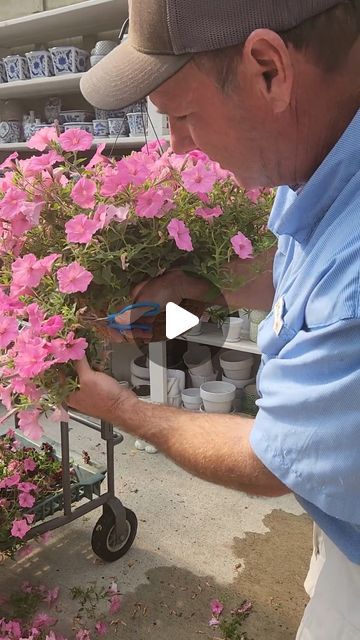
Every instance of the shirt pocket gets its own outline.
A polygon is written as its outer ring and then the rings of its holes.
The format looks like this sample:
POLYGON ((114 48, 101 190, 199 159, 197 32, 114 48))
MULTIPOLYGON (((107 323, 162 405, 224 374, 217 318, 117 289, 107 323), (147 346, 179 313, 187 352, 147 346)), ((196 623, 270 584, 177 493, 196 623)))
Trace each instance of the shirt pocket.
POLYGON ((287 310, 288 309, 286 300, 283 296, 283 311, 281 315, 282 324, 280 330, 278 324, 275 331, 275 304, 272 310, 262 323, 259 325, 258 336, 258 347, 265 358, 273 358, 279 356, 281 351, 297 334, 301 327, 298 328, 292 325, 293 318, 291 318, 287 310))

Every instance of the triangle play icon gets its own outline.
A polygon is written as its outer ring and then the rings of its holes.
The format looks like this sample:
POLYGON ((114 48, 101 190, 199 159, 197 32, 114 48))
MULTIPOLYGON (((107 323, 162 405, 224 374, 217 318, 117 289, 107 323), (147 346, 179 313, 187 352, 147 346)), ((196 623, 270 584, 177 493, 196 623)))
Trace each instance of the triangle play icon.
POLYGON ((194 327, 200 322, 199 318, 195 315, 187 311, 174 303, 170 302, 166 304, 166 337, 169 339, 173 339, 194 327))

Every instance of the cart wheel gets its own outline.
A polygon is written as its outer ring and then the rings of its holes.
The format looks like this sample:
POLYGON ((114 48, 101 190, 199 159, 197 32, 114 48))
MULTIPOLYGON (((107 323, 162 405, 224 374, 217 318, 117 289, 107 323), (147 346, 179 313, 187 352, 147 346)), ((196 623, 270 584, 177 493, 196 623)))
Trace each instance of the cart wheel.
POLYGON ((112 562, 117 560, 126 554, 131 547, 136 536, 138 523, 135 513, 129 509, 125 507, 126 517, 126 528, 122 535, 122 540, 118 543, 115 542, 115 516, 111 510, 106 510, 97 522, 93 530, 91 543, 94 553, 103 560, 108 562, 112 562))

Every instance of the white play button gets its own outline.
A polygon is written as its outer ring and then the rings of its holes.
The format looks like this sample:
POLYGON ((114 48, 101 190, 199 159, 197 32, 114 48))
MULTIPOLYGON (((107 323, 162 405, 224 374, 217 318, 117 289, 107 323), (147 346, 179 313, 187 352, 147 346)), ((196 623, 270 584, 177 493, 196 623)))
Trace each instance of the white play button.
POLYGON ((166 304, 166 337, 169 339, 173 339, 199 324, 200 320, 197 316, 187 311, 176 304, 171 302, 166 304))

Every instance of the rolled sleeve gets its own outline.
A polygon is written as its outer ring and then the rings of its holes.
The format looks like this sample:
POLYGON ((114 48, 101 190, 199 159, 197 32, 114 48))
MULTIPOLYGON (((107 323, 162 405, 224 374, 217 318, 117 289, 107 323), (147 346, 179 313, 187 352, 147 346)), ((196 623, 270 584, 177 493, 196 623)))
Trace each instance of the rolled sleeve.
POLYGON ((360 524, 360 319, 352 319, 306 331, 302 330, 283 348, 278 356, 264 363, 258 381, 261 398, 258 402, 259 410, 251 436, 251 445, 255 453, 276 476, 295 493, 331 516, 353 523, 360 524))

